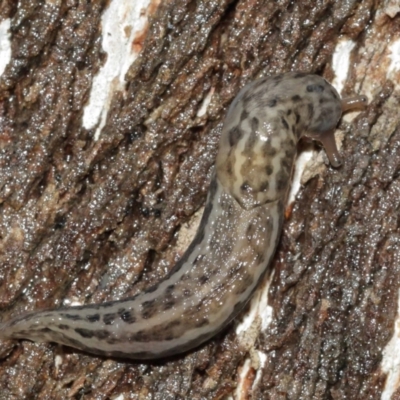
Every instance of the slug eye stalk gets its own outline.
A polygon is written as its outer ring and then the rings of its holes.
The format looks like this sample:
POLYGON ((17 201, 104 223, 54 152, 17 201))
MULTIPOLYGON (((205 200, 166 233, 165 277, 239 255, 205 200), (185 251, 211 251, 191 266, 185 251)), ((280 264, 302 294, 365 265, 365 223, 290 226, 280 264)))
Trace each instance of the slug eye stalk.
POLYGON ((342 98, 341 102, 342 108, 342 113, 349 111, 356 110, 365 109, 368 103, 367 97, 364 95, 357 95, 355 96, 342 98))

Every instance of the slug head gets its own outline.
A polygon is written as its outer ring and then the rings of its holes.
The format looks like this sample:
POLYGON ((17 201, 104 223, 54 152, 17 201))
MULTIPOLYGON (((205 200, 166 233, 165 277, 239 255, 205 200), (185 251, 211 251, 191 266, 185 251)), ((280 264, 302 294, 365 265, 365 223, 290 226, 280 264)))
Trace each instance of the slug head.
POLYGON ((341 101, 337 91, 328 83, 329 87, 329 91, 324 91, 318 99, 313 99, 313 106, 314 111, 307 132, 303 135, 322 143, 330 162, 333 167, 339 167, 341 164, 341 158, 336 145, 334 133, 337 125, 341 117, 342 113, 351 110, 366 108, 367 100, 366 96, 360 95, 342 99, 341 101))

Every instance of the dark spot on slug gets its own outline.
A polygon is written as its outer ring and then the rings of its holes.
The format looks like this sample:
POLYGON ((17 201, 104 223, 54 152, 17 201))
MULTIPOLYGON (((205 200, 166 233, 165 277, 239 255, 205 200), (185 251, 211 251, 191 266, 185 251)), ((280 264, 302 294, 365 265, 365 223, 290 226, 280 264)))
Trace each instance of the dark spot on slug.
POLYGON ((94 331, 82 328, 74 328, 75 332, 79 334, 81 336, 85 338, 92 338, 94 335, 94 331))
POLYGON ((264 157, 269 158, 274 156, 277 154, 277 150, 276 149, 270 142, 266 142, 262 148, 262 150, 264 157))
POLYGON ((308 75, 307 73, 302 72, 298 72, 294 74, 293 77, 293 78, 298 79, 298 78, 302 78, 308 75))
POLYGON ((172 284, 168 286, 167 287, 165 290, 165 294, 166 296, 170 296, 172 292, 173 292, 175 288, 175 284, 172 284))
POLYGON ((230 130, 228 134, 229 140, 229 145, 232 147, 236 145, 243 136, 243 131, 236 126, 230 130))
POLYGON ((182 321, 179 319, 178 319, 168 322, 165 323, 167 329, 170 330, 179 326, 180 326, 182 321))
POLYGON ((67 319, 74 321, 82 320, 83 319, 80 315, 74 314, 73 314, 64 313, 60 315, 64 317, 67 319))
POLYGON ((261 250, 257 252, 257 262, 262 263, 265 261, 265 255, 264 251, 261 250))
POLYGON ((112 345, 120 342, 120 339, 118 338, 112 337, 108 337, 110 338, 105 339, 107 344, 108 344, 112 345))
POLYGON ((202 275, 199 279, 200 284, 205 284, 209 279, 210 278, 206 275, 202 275))
POLYGON ((268 190, 269 188, 269 181, 265 181, 261 183, 259 187, 259 191, 264 192, 268 190))
POLYGON ((96 313, 97 314, 87 315, 86 318, 90 323, 96 322, 100 320, 100 314, 96 313))
POLYGON ((277 99, 275 98, 271 99, 270 99, 267 104, 268 107, 272 108, 276 106, 277 104, 277 99))
POLYGON ((251 223, 250 223, 247 228, 246 231, 246 235, 248 240, 251 241, 254 235, 257 230, 257 226, 255 224, 251 223))
POLYGON ((266 170, 265 170, 267 175, 269 176, 272 175, 273 171, 274 171, 273 166, 269 164, 269 165, 266 166, 266 170))
POLYGON ((157 307, 156 309, 155 304, 156 300, 154 298, 153 300, 145 301, 142 305, 142 310, 141 315, 143 319, 147 319, 151 317, 157 312, 157 307))
POLYGON ((110 332, 106 330, 95 330, 94 333, 94 337, 95 337, 100 340, 104 340, 110 337, 110 332))
POLYGON ((297 112, 295 112, 296 123, 297 125, 300 121, 300 114, 297 112))
POLYGON ((251 118, 250 123, 251 132, 248 134, 243 153, 241 153, 247 157, 247 158, 251 157, 254 152, 254 147, 257 141, 258 134, 259 122, 258 118, 254 117, 255 118, 251 118))
POLYGON ((205 317, 200 318, 197 322, 196 320, 195 326, 198 328, 205 326, 208 324, 209 324, 209 319, 205 317))
POLYGON ((67 325, 65 324, 62 324, 58 325, 58 328, 61 330, 68 330, 71 328, 67 325))
POLYGON ((254 117, 251 120, 251 129, 253 132, 257 132, 259 128, 259 122, 258 118, 254 117))
POLYGON ((226 164, 225 169, 228 175, 228 176, 232 178, 234 176, 233 167, 231 159, 228 159, 228 160, 226 164))
POLYGON ((295 96, 292 96, 291 101, 292 99, 292 102, 296 103, 301 101, 302 100, 301 96, 297 95, 293 95, 295 96))
POLYGON ((134 314, 133 310, 125 310, 121 311, 118 311, 118 313, 123 321, 129 324, 136 322, 136 318, 134 315, 134 314))
POLYGON ((103 319, 104 324, 107 325, 112 325, 114 322, 116 318, 116 314, 114 313, 106 313, 108 314, 104 314, 103 319))
POLYGON ((293 162, 293 161, 292 157, 287 157, 287 156, 282 159, 281 164, 282 168, 286 171, 287 174, 290 174, 291 169, 293 162))
POLYGON ((146 330, 141 330, 139 331, 134 333, 127 337, 127 340, 130 341, 145 342, 147 341, 148 333, 146 330))
POLYGON ((324 87, 322 85, 318 84, 308 84, 306 88, 307 92, 323 93, 322 92, 324 91, 324 87))
POLYGON ((240 116, 240 122, 242 122, 244 120, 248 118, 249 114, 246 110, 243 110, 240 116))
POLYGON ((157 341, 171 340, 175 338, 180 337, 181 335, 180 333, 178 337, 173 330, 181 325, 181 320, 174 320, 169 322, 168 322, 157 325, 148 330, 141 330, 130 335, 127 338, 128 341, 146 342, 157 341))
POLYGON ((241 268, 242 269, 244 265, 243 262, 237 262, 239 263, 235 263, 228 271, 228 277, 230 277, 230 278, 237 275, 241 268))
POLYGON ((281 119, 282 125, 283 123, 284 128, 288 130, 289 128, 289 126, 285 118, 282 116, 281 119))
POLYGON ((164 303, 163 306, 163 310, 166 311, 174 307, 176 303, 175 302, 173 299, 170 299, 164 303))

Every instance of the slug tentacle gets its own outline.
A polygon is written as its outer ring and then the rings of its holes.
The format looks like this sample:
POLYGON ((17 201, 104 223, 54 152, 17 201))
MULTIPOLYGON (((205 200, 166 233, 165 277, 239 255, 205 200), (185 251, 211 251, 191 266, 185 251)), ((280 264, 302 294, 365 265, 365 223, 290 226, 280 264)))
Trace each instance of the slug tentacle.
POLYGON ((281 232, 285 201, 289 189, 297 142, 304 135, 322 142, 332 163, 338 166, 339 158, 333 134, 343 109, 364 104, 362 99, 341 102, 337 91, 320 76, 298 73, 288 73, 254 81, 242 89, 229 108, 221 137, 219 150, 203 216, 197 234, 182 258, 163 281, 134 297, 112 302, 29 313, 0 324, 0 338, 24 338, 40 341, 53 341, 97 354, 137 359, 157 358, 182 352, 198 346, 224 328, 244 307, 266 270, 274 254, 281 232))
MULTIPOLYGON (((338 150, 336 144, 334 134, 337 122, 332 127, 332 123, 326 124, 326 129, 324 129, 324 126, 316 126, 306 135, 310 138, 317 140, 321 142, 325 150, 330 162, 332 166, 336 168, 341 165, 341 158, 338 150)), ((367 99, 364 95, 352 96, 354 97, 343 98, 340 103, 341 109, 340 116, 343 112, 365 108, 367 104, 367 99)), ((329 116, 329 108, 325 111, 329 116)))

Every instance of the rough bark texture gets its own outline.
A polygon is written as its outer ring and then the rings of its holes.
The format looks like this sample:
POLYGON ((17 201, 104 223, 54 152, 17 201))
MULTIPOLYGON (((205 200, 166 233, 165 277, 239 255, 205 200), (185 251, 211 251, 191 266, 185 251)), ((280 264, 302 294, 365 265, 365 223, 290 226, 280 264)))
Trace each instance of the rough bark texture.
MULTIPOLYGON (((400 32, 400 16, 390 18, 383 14, 384 1, 247 0, 231 1, 163 1, 153 15, 141 54, 126 75, 126 92, 115 92, 104 129, 98 141, 94 141, 94 131, 82 129, 82 116, 93 78, 107 55, 102 52, 100 19, 108 1, 3 1, 0 6, 0 18, 12 17, 12 59, 0 81, 0 315, 3 320, 24 311, 63 305, 64 300, 93 303, 134 295, 163 277, 182 253, 175 247, 178 229, 204 203, 225 110, 241 87, 254 78, 291 70, 314 72, 332 78, 331 59, 340 34, 356 41, 346 92, 358 90, 372 68, 376 68, 389 40, 400 32), (215 90, 204 116, 197 113, 210 89, 215 90)), ((338 170, 322 164, 300 192, 286 222, 281 243, 271 268, 275 270, 269 296, 275 313, 269 330, 259 332, 253 346, 268 356, 263 367, 254 360, 241 393, 235 393, 244 361, 253 352, 240 344, 232 325, 214 340, 187 355, 151 363, 137 363, 103 359, 53 345, 11 341, 0 345, 0 399, 108 399, 123 394, 125 399, 219 399, 229 395, 242 399, 379 399, 386 378, 379 368, 383 349, 393 333, 400 276, 399 198, 400 194, 400 126, 398 89, 375 69, 372 104, 350 124, 342 121, 344 165, 338 170)))

